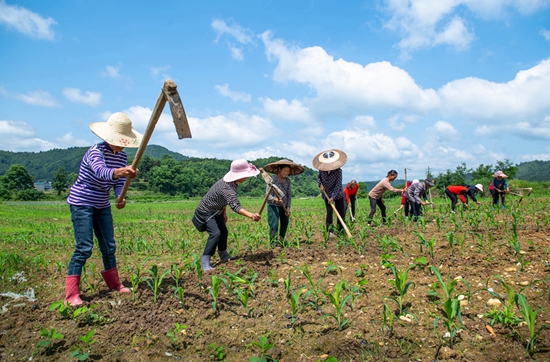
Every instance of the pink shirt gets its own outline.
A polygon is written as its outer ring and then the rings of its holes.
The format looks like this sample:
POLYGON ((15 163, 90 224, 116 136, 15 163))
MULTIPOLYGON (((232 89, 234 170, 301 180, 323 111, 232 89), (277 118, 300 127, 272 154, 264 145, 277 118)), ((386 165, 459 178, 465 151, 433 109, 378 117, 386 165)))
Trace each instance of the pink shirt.
POLYGON ((389 190, 393 192, 400 192, 403 190, 399 189, 395 189, 391 184, 388 177, 386 177, 379 182, 369 193, 369 197, 373 198, 374 199, 378 199, 382 198, 386 190, 389 190))

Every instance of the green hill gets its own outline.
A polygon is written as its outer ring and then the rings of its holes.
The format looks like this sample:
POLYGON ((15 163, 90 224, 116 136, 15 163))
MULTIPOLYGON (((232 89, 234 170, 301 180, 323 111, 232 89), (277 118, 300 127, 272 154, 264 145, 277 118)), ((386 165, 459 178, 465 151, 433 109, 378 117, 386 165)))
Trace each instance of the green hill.
MULTIPOLYGON (((12 164, 21 164, 25 166, 29 174, 33 176, 35 182, 44 181, 51 181, 53 177, 53 172, 60 167, 64 167, 68 173, 78 173, 81 161, 83 156, 90 147, 74 147, 66 149, 54 149, 46 151, 36 152, 20 152, 0 151, 0 175, 4 174, 12 164)), ((154 158, 160 158, 165 155, 171 156, 177 161, 189 159, 187 157, 157 145, 148 145, 144 154, 154 158)), ((134 157, 137 149, 133 148, 126 148, 125 151, 131 159, 134 157)))
POLYGON ((521 180, 541 182, 550 180, 550 161, 544 161, 534 160, 536 161, 525 162, 518 165, 518 170, 516 176, 516 178, 521 180))

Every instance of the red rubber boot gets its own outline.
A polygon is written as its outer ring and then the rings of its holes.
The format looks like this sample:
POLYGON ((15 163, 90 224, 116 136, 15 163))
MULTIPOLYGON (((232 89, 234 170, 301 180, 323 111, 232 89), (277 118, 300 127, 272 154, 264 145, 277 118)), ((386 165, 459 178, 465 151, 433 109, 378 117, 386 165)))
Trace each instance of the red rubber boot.
POLYGON ((72 306, 77 306, 83 303, 80 297, 80 292, 79 287, 81 276, 79 275, 74 275, 70 276, 66 276, 65 283, 66 291, 66 295, 64 301, 65 304, 69 304, 72 306))
POLYGON ((110 290, 113 290, 118 291, 122 293, 130 293, 131 291, 130 289, 126 287, 120 282, 118 272, 116 267, 105 271, 101 272, 102 276, 110 290))

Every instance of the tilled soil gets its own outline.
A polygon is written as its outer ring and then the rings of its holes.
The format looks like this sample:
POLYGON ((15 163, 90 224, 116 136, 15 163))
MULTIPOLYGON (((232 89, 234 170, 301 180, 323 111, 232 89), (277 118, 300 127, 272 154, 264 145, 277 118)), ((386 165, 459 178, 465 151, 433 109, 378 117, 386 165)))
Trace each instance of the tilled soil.
MULTIPOLYGON (((491 297, 486 286, 503 295, 507 292, 495 276, 499 274, 516 293, 522 292, 533 309, 541 309, 537 319, 537 329, 550 322, 548 267, 550 240, 547 226, 535 225, 529 218, 521 224, 518 234, 526 269, 521 270, 517 257, 508 246, 510 213, 500 212, 496 217, 501 224, 469 226, 463 219, 458 229, 446 219, 440 227, 428 213, 426 226, 394 220, 393 225, 368 227, 360 216, 352 228, 356 247, 342 236, 325 240, 318 226, 309 241, 294 228, 291 241, 300 240, 300 245, 271 248, 264 243, 254 250, 233 251, 238 259, 217 266, 214 272, 204 273, 200 281, 187 256, 177 252, 150 259, 147 253, 119 254, 120 275, 125 285, 130 286, 132 272, 122 266, 142 263, 144 277, 153 263, 163 272, 173 264, 185 271, 180 281, 186 294, 183 304, 174 294, 175 280, 167 273, 160 286, 157 302, 149 284, 143 280, 133 295, 108 292, 98 273, 89 273, 87 284, 82 286, 82 300, 97 315, 95 321, 85 316, 63 318, 57 311, 50 311, 50 305, 63 298, 63 273, 56 271, 54 265, 31 273, 30 285, 34 288, 38 301, 32 302, 2 298, 3 309, 0 339, 0 359, 8 361, 76 360, 69 354, 77 348, 90 352, 89 359, 99 361, 155 361, 160 360, 209 361, 247 361, 253 356, 261 356, 261 350, 255 343, 264 335, 273 346, 266 354, 279 361, 322 361, 330 356, 340 361, 421 361, 443 360, 464 361, 510 361, 533 360, 546 361, 550 359, 550 330, 542 330, 537 337, 536 351, 532 357, 526 354, 527 327, 523 324, 507 327, 496 323, 491 327, 489 318, 482 316, 491 309, 486 304, 491 297), (425 256, 428 263, 411 269, 407 278, 413 283, 404 298, 405 310, 401 319, 396 314, 393 332, 384 327, 384 303, 397 313, 397 304, 388 298, 396 295, 390 282, 395 276, 381 262, 384 235, 392 238, 404 251, 389 247, 384 252, 393 255, 392 263, 401 271, 418 262, 417 258, 425 256), (441 301, 429 293, 437 280, 429 266, 437 267, 444 279, 457 280, 455 296, 461 295, 462 325, 451 350, 444 325, 445 315, 441 301), (232 290, 222 281, 219 292, 218 310, 214 311, 210 291, 213 275, 228 279, 227 271, 253 281, 253 292, 246 310, 238 300, 235 290, 250 288, 243 285, 232 290), (330 294, 342 279, 350 286, 342 292, 343 296, 353 294, 344 307, 346 323, 341 329, 329 314, 335 314, 335 309, 323 291, 330 294), (38 346, 41 328, 54 328, 64 336, 48 348, 38 346), (290 279, 290 292, 299 295, 299 310, 293 318, 284 280, 290 279), (298 267, 307 267, 318 287, 318 300, 309 291, 313 288, 298 267), (420 252, 419 234, 436 240, 432 258, 425 244, 420 252), (79 338, 93 329, 95 343, 86 348, 79 338), (451 249, 448 240, 448 232, 465 238, 451 249), (182 331, 176 331, 176 324, 186 325, 182 331), (174 330, 173 341, 166 333, 174 330), (487 245, 494 238, 492 249, 487 245), (358 285, 366 279, 367 285, 358 285)), ((522 313, 515 307, 515 315, 521 319, 522 313)), ((33 248, 29 253, 40 253, 41 248, 33 248)), ((70 250, 63 258, 70 259, 70 250)), ((94 254, 99 266, 101 260, 94 254)))

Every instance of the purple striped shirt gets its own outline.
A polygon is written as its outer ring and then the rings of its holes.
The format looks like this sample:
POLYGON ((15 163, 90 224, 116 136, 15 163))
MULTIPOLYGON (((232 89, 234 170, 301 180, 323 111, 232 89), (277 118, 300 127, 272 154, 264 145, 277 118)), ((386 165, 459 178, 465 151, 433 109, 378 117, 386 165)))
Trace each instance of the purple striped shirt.
POLYGON ((110 189, 114 187, 115 195, 119 195, 126 179, 125 177, 113 180, 114 170, 120 168, 127 166, 127 156, 125 152, 114 153, 106 141, 93 146, 87 151, 82 160, 79 173, 77 179, 71 188, 66 202, 71 205, 82 206, 92 206, 96 208, 106 208, 110 206, 110 189))

